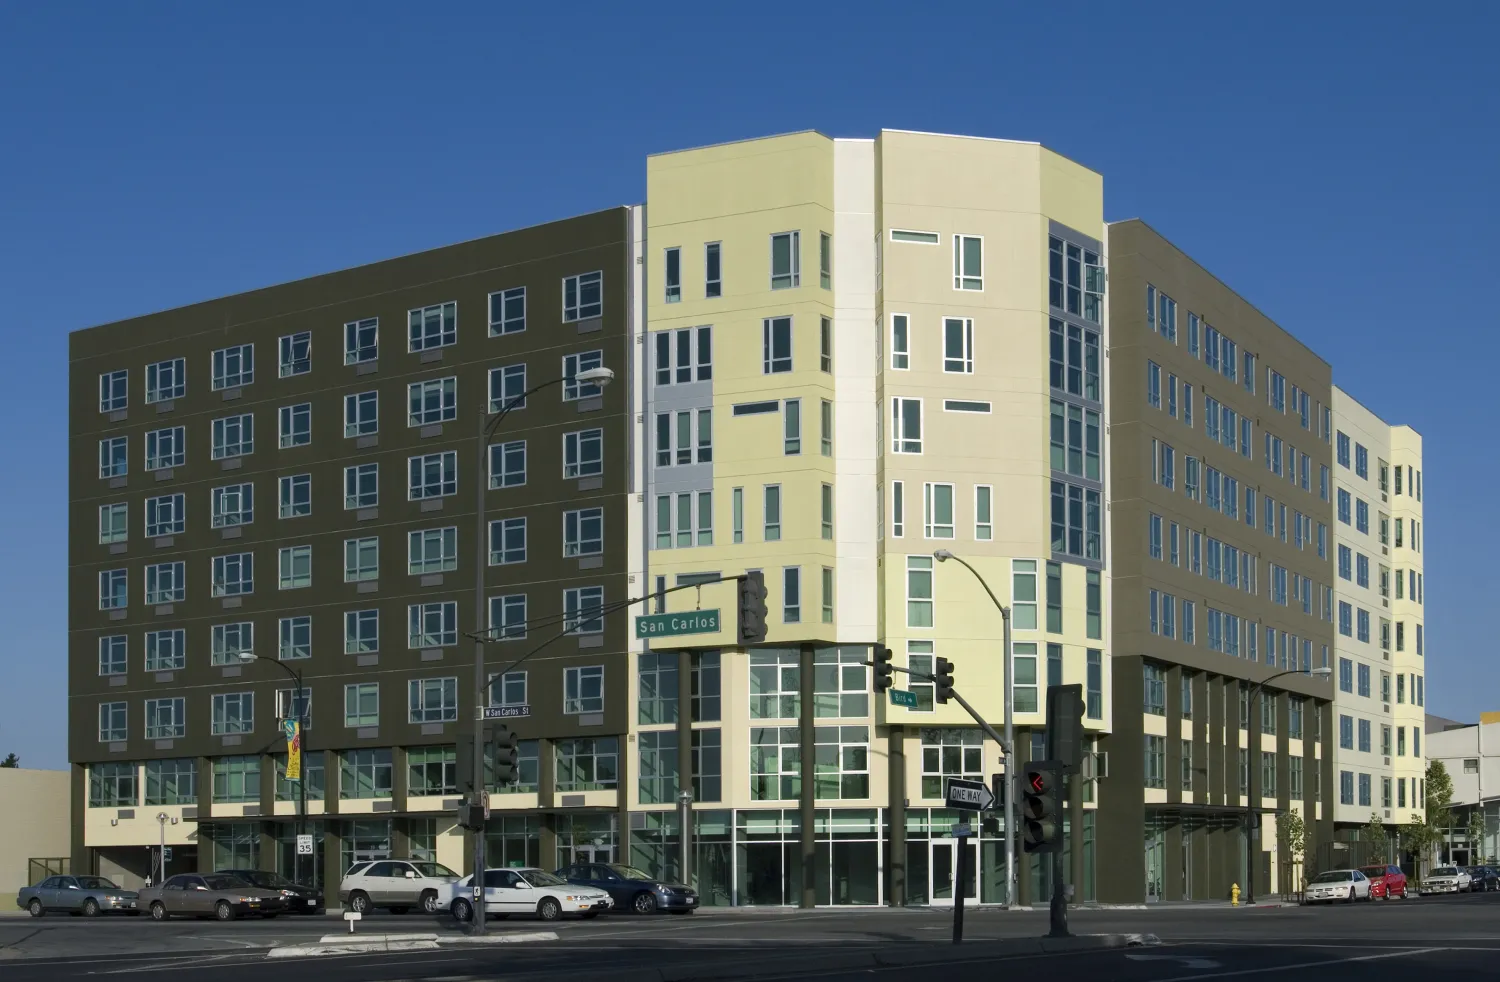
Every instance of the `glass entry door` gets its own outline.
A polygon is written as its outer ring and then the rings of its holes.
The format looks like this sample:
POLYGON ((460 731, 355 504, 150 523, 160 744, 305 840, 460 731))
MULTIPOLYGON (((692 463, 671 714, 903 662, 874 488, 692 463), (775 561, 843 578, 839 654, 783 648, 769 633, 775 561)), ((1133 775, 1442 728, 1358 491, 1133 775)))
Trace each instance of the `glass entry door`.
POLYGON ((1145 886, 1145 899, 1147 903, 1154 903, 1163 900, 1163 883, 1165 843, 1164 834, 1159 823, 1153 820, 1148 820, 1145 832, 1144 852, 1146 881, 1145 886))
POLYGON ((936 838, 931 840, 930 846, 931 850, 929 866, 929 895, 932 906, 952 906, 955 898, 955 877, 960 845, 968 850, 966 874, 962 886, 965 902, 978 902, 977 892, 979 852, 977 838, 969 837, 965 839, 949 838, 936 838))
POLYGON ((577 845, 569 847, 563 847, 564 859, 563 865, 572 865, 582 863, 612 863, 614 859, 612 846, 606 845, 577 845))

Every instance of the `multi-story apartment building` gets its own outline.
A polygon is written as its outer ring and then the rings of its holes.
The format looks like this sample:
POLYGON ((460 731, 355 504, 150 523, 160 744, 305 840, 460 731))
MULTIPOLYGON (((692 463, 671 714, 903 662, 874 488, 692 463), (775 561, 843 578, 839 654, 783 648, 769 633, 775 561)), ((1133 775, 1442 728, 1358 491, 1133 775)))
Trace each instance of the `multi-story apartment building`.
MULTIPOLYGON (((883 130, 876 140, 836 140, 811 132, 661 155, 648 160, 649 567, 655 590, 761 569, 771 596, 766 645, 738 649, 730 632, 654 643, 641 658, 632 706, 640 758, 640 827, 676 829, 669 807, 689 762, 679 750, 691 741, 700 887, 714 903, 952 903, 958 814, 942 807, 945 776, 987 779, 999 770, 1000 752, 956 705, 935 705, 931 685, 897 679, 919 699, 913 711, 872 699, 865 659, 877 640, 894 649, 898 666, 929 673, 937 656, 953 661, 957 686, 992 722, 1004 720, 1001 617, 968 570, 933 558, 943 548, 968 561, 1013 611, 1019 759, 1043 757, 1042 721, 1048 684, 1084 683, 1091 731, 1108 724, 1101 177, 1035 144, 883 130), (691 722, 661 697, 679 689, 696 700, 691 722)), ((1003 839, 988 825, 975 840, 971 899, 1003 900, 1003 839)), ((663 595, 666 610, 733 606, 733 588, 715 585, 663 595)), ((1081 895, 1093 894, 1093 847, 1086 844, 1072 860, 1081 895)), ((1091 786, 1071 813, 1087 843, 1094 830, 1091 786)), ((1023 864, 1020 897, 1043 892, 1042 864, 1023 864)))
POLYGON ((454 828, 456 797, 471 785, 455 747, 472 737, 474 632, 485 631, 490 703, 523 707, 520 782, 497 796, 488 849, 497 863, 592 850, 597 828, 615 822, 628 763, 624 693, 630 643, 623 618, 604 611, 638 589, 644 555, 630 498, 635 431, 640 208, 619 208, 77 332, 71 336, 69 751, 73 766, 73 863, 135 881, 152 873, 150 848, 165 835, 173 870, 255 864, 335 884, 353 859, 396 853, 461 865, 468 839, 454 828), (298 870, 293 852, 297 788, 286 779, 282 718, 306 715, 304 779, 318 852, 298 870), (476 494, 486 480, 487 551, 482 598, 475 598, 476 494), (542 385, 504 419, 488 448, 479 447, 483 421, 511 398, 542 385), (622 383, 602 390, 565 379, 602 365, 622 383), (294 674, 301 677, 308 704, 296 711, 294 674), (509 667, 555 636, 563 635, 523 664, 509 667))
POLYGON ((1334 816, 1331 684, 1303 673, 1331 665, 1333 568, 1328 542, 1333 395, 1330 366, 1144 223, 1133 220, 1110 224, 1107 249, 1111 270, 1109 375, 1112 545, 1114 710, 1100 820, 1100 844, 1112 858, 1099 888, 1101 900, 1219 899, 1232 881, 1246 886, 1246 858, 1253 853, 1256 889, 1271 887, 1277 854, 1274 815, 1295 809, 1309 827, 1309 840, 1326 839, 1334 816))
POLYGON ((1374 817, 1386 825, 1403 824, 1425 813, 1425 767, 1423 749, 1425 690, 1423 610, 1421 436, 1408 426, 1390 426, 1337 386, 1333 394, 1334 459, 1332 511, 1328 519, 1335 562, 1337 743, 1334 755, 1338 792, 1334 821, 1345 831, 1368 825, 1374 817))

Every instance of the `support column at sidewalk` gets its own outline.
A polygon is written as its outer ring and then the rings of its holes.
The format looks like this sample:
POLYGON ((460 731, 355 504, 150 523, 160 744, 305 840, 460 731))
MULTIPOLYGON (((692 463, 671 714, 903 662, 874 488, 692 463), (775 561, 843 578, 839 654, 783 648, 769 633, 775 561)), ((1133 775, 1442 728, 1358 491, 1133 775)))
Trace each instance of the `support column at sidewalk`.
MULTIPOLYGON (((678 652, 678 716, 676 733, 678 748, 678 791, 692 791, 694 787, 694 761, 692 743, 693 728, 692 695, 692 671, 696 656, 692 650, 685 649, 678 652)), ((680 848, 686 852, 687 868, 681 871, 683 884, 695 887, 698 879, 696 867, 696 845, 693 840, 694 828, 690 809, 688 825, 680 830, 680 848)))
POLYGON ((803 908, 816 907, 816 890, 815 869, 816 865, 815 810, 815 729, 814 704, 815 700, 814 647, 810 644, 803 644, 800 649, 799 668, 800 691, 799 736, 801 767, 800 796, 800 817, 801 881, 797 885, 798 905, 803 908))
POLYGON ((887 862, 887 903, 896 908, 906 903, 906 764, 904 750, 904 727, 891 725, 888 734, 888 776, 889 800, 887 813, 889 832, 887 862))

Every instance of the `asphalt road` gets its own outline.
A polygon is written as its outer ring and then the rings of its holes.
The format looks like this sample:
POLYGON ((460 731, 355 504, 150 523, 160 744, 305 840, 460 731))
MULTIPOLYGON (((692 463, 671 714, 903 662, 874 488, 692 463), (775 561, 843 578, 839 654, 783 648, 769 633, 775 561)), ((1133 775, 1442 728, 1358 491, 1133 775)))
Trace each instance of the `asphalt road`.
MULTIPOLYGON (((519 918, 491 924, 491 933, 555 931, 559 940, 490 946, 455 944, 434 949, 306 958, 267 959, 267 948, 316 942, 321 936, 347 930, 337 918, 279 918, 273 921, 151 923, 142 919, 89 921, 65 917, 0 919, 0 981, 35 982, 138 973, 187 982, 191 973, 212 972, 216 982, 262 982, 270 971, 282 982, 398 982, 426 978, 462 982, 529 976, 607 974, 636 967, 675 966, 691 977, 709 978, 756 964, 767 972, 762 978, 893 979, 900 969, 862 968, 848 971, 816 965, 816 958, 899 946, 931 952, 934 960, 964 959, 948 942, 952 915, 936 910, 706 910, 690 917, 613 916, 589 922, 568 921, 547 925, 519 918)), ((1070 927, 1077 934, 1136 933, 1160 937, 1161 946, 1082 953, 1004 958, 1006 971, 1022 969, 1042 958, 1069 978, 1154 982, 1282 976, 1287 980, 1367 979, 1371 972, 1457 971, 1488 977, 1500 974, 1500 895, 1490 894, 1318 908, 1244 909, 1165 906, 1142 910, 1074 910, 1070 927)), ((1047 912, 968 911, 966 941, 1039 937, 1047 932, 1047 912)), ((450 918, 385 915, 362 921, 357 937, 420 931, 451 938, 459 933, 450 918)))

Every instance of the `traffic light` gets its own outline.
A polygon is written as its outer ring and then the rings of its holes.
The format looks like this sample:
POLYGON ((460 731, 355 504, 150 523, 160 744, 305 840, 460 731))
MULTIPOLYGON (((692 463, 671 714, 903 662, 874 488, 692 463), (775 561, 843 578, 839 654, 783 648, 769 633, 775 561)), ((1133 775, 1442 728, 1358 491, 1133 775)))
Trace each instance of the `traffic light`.
POLYGON ((762 571, 757 570, 748 572, 737 579, 738 595, 737 639, 740 644, 755 644, 765 641, 767 629, 766 619, 768 612, 766 601, 768 595, 762 571))
POLYGON ((951 662, 944 658, 938 657, 935 662, 934 680, 935 684, 935 701, 940 704, 947 703, 954 693, 953 666, 951 662))
POLYGON ((893 686, 892 651, 887 647, 878 644, 873 647, 872 655, 873 669, 873 689, 877 695, 893 686))
POLYGON ((494 778, 496 786, 503 786, 516 782, 518 775, 518 742, 515 734, 505 724, 494 727, 490 735, 490 744, 494 778))
POLYGON ((1028 853, 1052 853, 1062 850, 1062 765, 1056 761, 1042 761, 1029 763, 1021 772, 1020 804, 1023 850, 1028 853))

